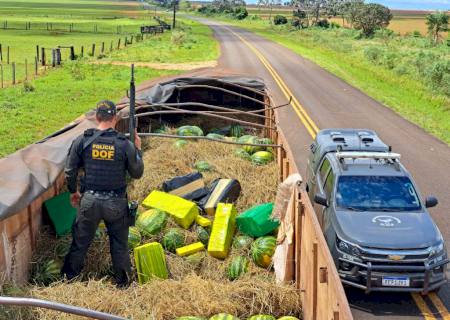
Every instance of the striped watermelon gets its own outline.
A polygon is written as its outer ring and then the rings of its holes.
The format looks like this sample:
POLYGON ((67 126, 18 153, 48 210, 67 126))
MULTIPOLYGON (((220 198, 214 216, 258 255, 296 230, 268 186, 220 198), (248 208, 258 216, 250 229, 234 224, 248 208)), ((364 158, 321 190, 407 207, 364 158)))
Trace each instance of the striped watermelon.
POLYGON ((150 236, 155 235, 161 232, 161 231, 165 226, 167 219, 167 215, 165 212, 155 209, 150 209, 138 215, 136 222, 136 225, 140 231, 142 235, 146 236, 150 236))
POLYGON ((182 136, 203 136, 204 134, 202 130, 197 126, 191 126, 187 125, 189 126, 183 126, 177 129, 177 135, 182 136))
POLYGON ((259 152, 255 152, 251 157, 252 162, 258 165, 263 165, 267 164, 272 161, 273 161, 274 157, 273 154, 267 151, 257 151, 259 152))
POLYGON ((223 135, 215 133, 210 133, 206 135, 206 137, 218 140, 223 140, 226 138, 223 135))
POLYGON ((230 134, 231 136, 239 138, 240 137, 245 134, 244 133, 245 131, 243 127, 237 124, 232 124, 230 128, 230 134))
POLYGON ((250 320, 275 320, 277 319, 273 316, 269 315, 264 315, 260 314, 262 315, 257 315, 251 316, 251 317, 247 319, 250 320))
POLYGON ((186 140, 180 139, 178 140, 176 140, 176 142, 174 144, 175 147, 178 148, 183 148, 188 142, 186 140))
MULTIPOLYGON (((256 152, 264 150, 264 148, 263 147, 255 146, 250 146, 246 145, 248 146, 243 146, 243 151, 244 149, 247 153, 252 154, 256 152)), ((255 144, 259 144, 259 141, 257 137, 253 136, 249 136, 245 141, 241 141, 244 143, 255 144)), ((245 137, 244 135, 243 137, 245 137)))
POLYGON ((61 272, 62 264, 59 260, 55 260, 51 259, 51 260, 44 261, 43 263, 38 265, 37 268, 34 278, 34 279, 38 284, 47 285, 53 282, 54 281, 59 280, 61 276, 61 272))
POLYGON ((242 148, 238 148, 237 150, 236 148, 235 154, 236 156, 245 160, 251 160, 251 157, 249 153, 243 149, 242 148))
MULTIPOLYGON (((274 142, 269 138, 260 138, 259 140, 258 138, 258 143, 261 144, 265 144, 269 145, 270 144, 274 144, 274 142)), ((273 148, 271 147, 267 147, 266 146, 265 151, 273 152, 273 148)))
POLYGON ((212 168, 211 163, 210 165, 207 161, 199 160, 201 161, 197 161, 194 165, 194 168, 199 171, 201 172, 210 171, 212 168))
POLYGON ((237 236, 233 241, 233 248, 238 249, 248 249, 250 248, 252 243, 253 243, 253 238, 249 236, 243 235, 239 236, 237 236))
POLYGON ((182 230, 178 228, 170 228, 166 233, 163 237, 163 238, 161 242, 165 250, 175 253, 176 249, 185 245, 185 238, 184 234, 182 230))
POLYGON ((184 316, 176 318, 176 320, 206 320, 206 318, 193 316, 184 316))
POLYGON ((263 268, 267 268, 271 265, 272 261, 272 257, 275 251, 276 245, 276 238, 272 236, 268 236, 264 237, 260 237, 254 241, 251 247, 251 252, 252 258, 255 264, 263 268))
POLYGON ((240 319, 236 317, 225 313, 222 313, 215 315, 210 318, 209 320, 238 320, 240 319))
POLYGON ((138 228, 136 227, 129 227, 128 240, 128 246, 131 250, 132 249, 139 245, 141 241, 141 235, 138 228))
POLYGON ((197 226, 196 229, 197 239, 201 242, 206 245, 208 245, 210 235, 209 234, 207 230, 201 226, 197 226))
POLYGON ((58 242, 55 248, 55 255, 60 258, 62 258, 65 256, 66 256, 70 249, 71 244, 67 241, 61 241, 59 242, 58 242))
POLYGON ((237 256, 232 259, 228 266, 227 271, 227 275, 230 281, 231 280, 235 280, 248 271, 248 266, 249 262, 247 258, 243 256, 237 256))
POLYGON ((299 320, 299 318, 291 316, 284 316, 280 318, 277 319, 280 320, 299 320))

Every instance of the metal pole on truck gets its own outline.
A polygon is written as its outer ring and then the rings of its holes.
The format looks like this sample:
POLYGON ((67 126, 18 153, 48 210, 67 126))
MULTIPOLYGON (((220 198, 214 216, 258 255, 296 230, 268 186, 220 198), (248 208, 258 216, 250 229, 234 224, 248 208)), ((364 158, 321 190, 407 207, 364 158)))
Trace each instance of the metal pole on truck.
POLYGON ((134 68, 134 64, 132 64, 131 67, 131 73, 130 90, 129 101, 130 99, 129 112, 129 126, 130 140, 134 145, 135 141, 135 130, 136 126, 135 111, 135 89, 134 68))

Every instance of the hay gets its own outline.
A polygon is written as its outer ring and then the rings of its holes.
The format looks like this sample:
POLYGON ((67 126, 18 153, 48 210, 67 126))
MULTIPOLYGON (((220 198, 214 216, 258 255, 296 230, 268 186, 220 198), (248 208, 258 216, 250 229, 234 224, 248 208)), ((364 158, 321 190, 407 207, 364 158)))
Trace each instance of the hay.
MULTIPOLYGON (((224 261, 210 257, 206 252, 200 253, 195 261, 166 252, 166 260, 170 276, 170 280, 154 280, 144 285, 134 284, 126 290, 117 290, 109 278, 101 278, 108 274, 110 266, 109 250, 106 236, 102 235, 91 247, 81 279, 90 279, 83 282, 58 282, 46 287, 33 286, 28 288, 32 296, 107 312, 134 319, 173 319, 178 316, 189 315, 208 317, 221 312, 226 312, 244 318, 257 314, 271 314, 277 317, 285 315, 299 316, 301 311, 299 293, 292 285, 276 285, 273 272, 258 267, 250 263, 248 273, 239 279, 232 282, 228 280, 226 270, 229 261, 236 255, 249 256, 249 251, 232 249, 230 256, 224 261)), ((213 170, 203 173, 206 184, 217 178, 235 178, 241 183, 242 191, 236 205, 239 213, 256 204, 274 200, 277 187, 277 168, 275 162, 265 166, 257 166, 234 155, 235 146, 206 141, 191 141, 182 148, 175 148, 173 139, 148 138, 143 140, 145 148, 144 158, 145 170, 142 178, 131 183, 128 189, 129 197, 140 202, 154 189, 158 189, 165 180, 192 172, 195 163, 201 159, 213 165, 213 170)), ((43 231, 36 257, 54 257, 54 249, 58 241, 70 241, 70 237, 63 240, 57 240, 43 231)), ((46 320, 55 319, 78 319, 78 318, 43 309, 36 309, 32 318, 46 320)), ((184 231, 186 243, 198 241, 194 227, 184 231)), ((164 232, 143 240, 145 242, 160 241, 164 232)), ((165 229, 178 226, 173 220, 169 219, 165 229)))
MULTIPOLYGON (((88 282, 56 283, 50 287, 31 290, 33 296, 85 307, 115 314, 134 319, 172 319, 184 315, 194 315, 208 317, 218 313, 225 312, 236 315, 243 319, 251 315, 263 313, 276 316, 289 315, 297 315, 300 309, 298 292, 291 287, 277 286, 263 279, 252 277, 233 282, 219 282, 191 274, 187 276, 182 280, 156 280, 140 286, 136 285, 125 290, 118 290, 106 280, 92 280, 88 282)), ((41 309, 36 312, 39 319, 76 319, 76 317, 64 316, 55 312, 41 309)))

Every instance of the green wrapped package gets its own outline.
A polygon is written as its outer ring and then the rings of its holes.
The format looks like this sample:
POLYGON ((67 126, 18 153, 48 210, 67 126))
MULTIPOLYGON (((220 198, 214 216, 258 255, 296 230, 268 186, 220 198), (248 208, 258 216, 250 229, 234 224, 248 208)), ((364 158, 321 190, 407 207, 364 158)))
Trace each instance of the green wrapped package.
POLYGON ((270 233, 276 229, 279 225, 279 221, 271 219, 271 215, 273 208, 273 203, 267 203, 255 206, 246 211, 236 218, 236 223, 240 231, 245 234, 254 237, 259 237, 264 236, 270 233))
POLYGON ((45 201, 44 205, 50 219, 54 227, 57 237, 63 236, 70 233, 73 224, 76 218, 77 213, 77 209, 73 207, 70 202, 70 192, 65 192, 45 201))
POLYGON ((168 279, 168 273, 166 264, 164 251, 160 243, 156 242, 151 242, 134 248, 134 252, 135 264, 138 276, 138 282, 141 284, 145 283, 152 279, 153 277, 157 277, 163 279, 168 279))
POLYGON ((236 218, 237 212, 233 204, 219 203, 217 207, 208 245, 208 253, 215 258, 224 259, 228 256, 229 251, 230 247, 233 237, 236 225, 236 218))

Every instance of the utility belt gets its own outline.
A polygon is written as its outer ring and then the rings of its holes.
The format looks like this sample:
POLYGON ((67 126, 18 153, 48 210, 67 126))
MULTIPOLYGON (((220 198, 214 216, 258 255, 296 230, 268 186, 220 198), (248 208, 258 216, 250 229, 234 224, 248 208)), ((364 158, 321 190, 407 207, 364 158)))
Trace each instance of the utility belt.
MULTIPOLYGON (((90 194, 100 199, 105 199, 123 198, 127 198, 127 196, 126 192, 106 191, 102 191, 88 190, 83 193, 85 193, 90 194)), ((138 202, 135 200, 133 200, 128 202, 128 212, 127 217, 129 227, 130 226, 134 226, 135 224, 138 206, 138 202)))

